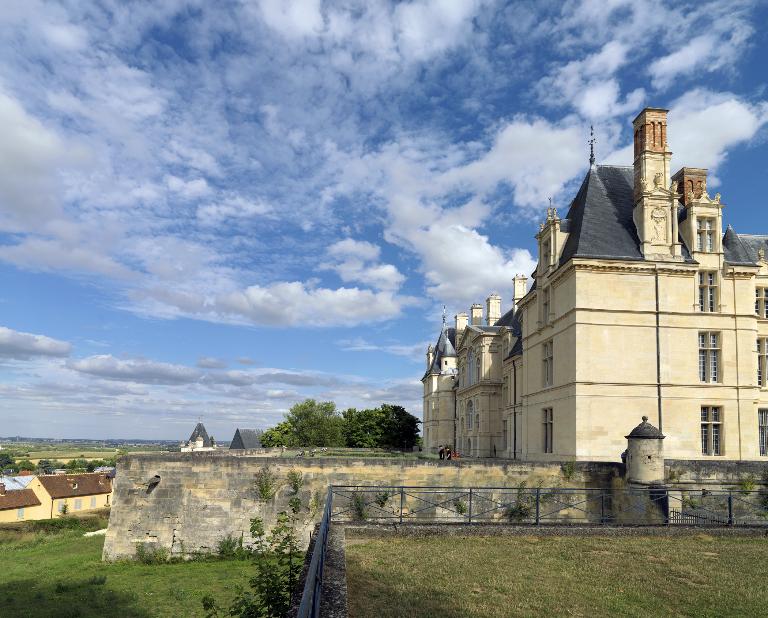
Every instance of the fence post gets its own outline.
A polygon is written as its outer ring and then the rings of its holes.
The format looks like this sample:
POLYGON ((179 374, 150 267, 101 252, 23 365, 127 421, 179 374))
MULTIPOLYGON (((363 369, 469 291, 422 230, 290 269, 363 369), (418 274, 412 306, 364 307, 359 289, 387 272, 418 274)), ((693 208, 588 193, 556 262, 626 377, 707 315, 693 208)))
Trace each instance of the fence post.
POLYGON ((731 491, 729 491, 728 498, 728 525, 732 526, 734 525, 733 506, 733 499, 731 491))
POLYGON ((540 488, 536 488, 536 493, 535 516, 535 525, 540 525, 540 488))
POLYGON ((401 486, 400 491, 400 506, 399 521, 401 525, 403 522, 404 496, 404 488, 405 487, 401 486))
POLYGON ((469 491, 469 495, 468 516, 468 520, 471 525, 472 522, 472 514, 473 496, 473 492, 471 487, 470 487, 469 491))

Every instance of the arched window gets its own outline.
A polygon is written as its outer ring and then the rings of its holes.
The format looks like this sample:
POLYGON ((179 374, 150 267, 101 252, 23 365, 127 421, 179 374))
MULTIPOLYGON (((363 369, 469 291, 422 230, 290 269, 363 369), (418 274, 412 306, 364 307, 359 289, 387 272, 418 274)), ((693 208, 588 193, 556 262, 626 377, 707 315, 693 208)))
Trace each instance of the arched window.
POLYGON ((467 386, 473 384, 475 381, 475 366, 476 360, 474 350, 470 348, 468 352, 468 375, 467 386))
POLYGON ((466 454, 467 456, 471 456, 472 452, 472 443, 471 438, 467 438, 467 445, 466 454))
POLYGON ((475 382, 479 382, 481 379, 481 358, 480 354, 478 354, 475 361, 475 370, 476 374, 475 377, 475 382))
POLYGON ((472 425, 474 408, 473 402, 471 400, 467 402, 467 429, 470 430, 472 429, 472 425))
POLYGON ((479 431, 480 427, 480 417, 478 413, 475 417, 475 425, 478 431, 479 431))

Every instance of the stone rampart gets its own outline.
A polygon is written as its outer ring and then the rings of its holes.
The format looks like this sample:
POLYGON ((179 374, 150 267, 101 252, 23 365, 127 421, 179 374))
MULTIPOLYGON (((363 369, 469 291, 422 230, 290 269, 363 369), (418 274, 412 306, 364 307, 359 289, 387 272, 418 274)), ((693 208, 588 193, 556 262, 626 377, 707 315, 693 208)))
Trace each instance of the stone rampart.
POLYGON ((291 468, 302 472, 304 482, 298 496, 301 501, 301 532, 304 542, 308 543, 310 531, 320 516, 328 485, 379 485, 513 487, 525 480, 530 487, 537 483, 578 487, 609 487, 621 477, 622 465, 607 463, 575 463, 567 481, 560 463, 525 463, 512 461, 474 460, 449 461, 359 457, 294 459, 267 457, 263 454, 223 454, 215 452, 128 455, 120 459, 115 484, 112 510, 104 547, 104 559, 134 557, 138 543, 167 549, 173 556, 214 551, 222 538, 230 535, 250 542, 250 518, 261 517, 269 529, 279 512, 289 510, 289 500, 295 496, 287 481, 291 468), (278 479, 274 498, 262 501, 255 485, 257 474, 267 465, 278 479))
MULTIPOLYGON (((304 543, 308 543, 311 530, 320 517, 328 485, 499 487, 514 488, 524 481, 529 486, 616 489, 625 487, 623 464, 602 462, 540 463, 505 460, 465 460, 451 461, 356 457, 280 458, 271 453, 200 452, 196 453, 127 455, 119 460, 109 527, 104 544, 104 559, 114 559, 135 556, 137 543, 167 549, 173 556, 215 551, 220 540, 229 535, 250 542, 250 518, 261 517, 268 529, 273 525, 279 512, 290 510, 289 501, 298 497, 301 503, 300 530, 304 543), (256 486, 256 478, 267 465, 277 479, 274 498, 262 500, 256 486), (303 485, 296 496, 288 483, 288 472, 293 469, 303 473, 303 485)), ((754 462, 680 461, 665 462, 667 483, 685 491, 699 489, 737 488, 746 478, 761 486, 765 481, 768 465, 754 462)))

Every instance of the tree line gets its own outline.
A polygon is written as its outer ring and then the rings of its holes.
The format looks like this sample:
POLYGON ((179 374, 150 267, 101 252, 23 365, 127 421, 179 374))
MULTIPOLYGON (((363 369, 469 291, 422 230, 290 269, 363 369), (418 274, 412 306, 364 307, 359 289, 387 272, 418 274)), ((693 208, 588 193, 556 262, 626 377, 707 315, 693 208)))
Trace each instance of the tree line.
POLYGON ((384 404, 377 408, 363 409, 349 408, 339 413, 334 402, 319 402, 309 399, 293 406, 285 416, 285 420, 264 432, 261 437, 261 444, 266 447, 324 447, 379 448, 405 450, 412 450, 419 442, 419 420, 400 406, 384 404))

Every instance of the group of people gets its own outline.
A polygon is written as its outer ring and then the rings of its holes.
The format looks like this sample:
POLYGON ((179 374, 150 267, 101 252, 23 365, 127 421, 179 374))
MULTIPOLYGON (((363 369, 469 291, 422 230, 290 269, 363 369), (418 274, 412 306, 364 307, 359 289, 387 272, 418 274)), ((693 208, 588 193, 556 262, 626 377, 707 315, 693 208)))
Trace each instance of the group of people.
POLYGON ((458 452, 453 452, 451 446, 445 446, 441 445, 438 450, 439 460, 446 460, 457 459, 459 455, 458 452))

